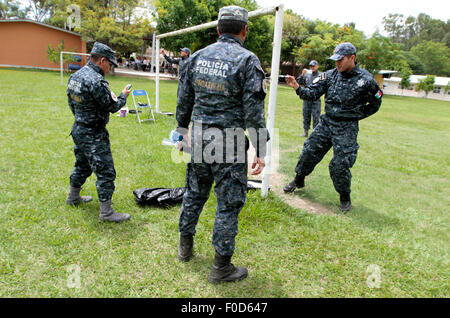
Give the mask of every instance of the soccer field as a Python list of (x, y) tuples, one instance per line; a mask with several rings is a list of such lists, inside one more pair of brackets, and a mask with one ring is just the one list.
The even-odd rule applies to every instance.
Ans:
[[(306, 180), (306, 189), (291, 194), (325, 206), (336, 214), (315, 215), (290, 206), (271, 191), (267, 199), (262, 200), (259, 192), (249, 192), (246, 204), (240, 215), (234, 265), (249, 267), (249, 277), (242, 282), (215, 286), (207, 281), (214, 254), (211, 240), (216, 201), (213, 191), (200, 218), (195, 239), (195, 257), (187, 264), (177, 261), (179, 206), (167, 209), (145, 208), (136, 205), (132, 191), (144, 187), (184, 187), (185, 165), (170, 160), (171, 149), (160, 144), (177, 125), (174, 117), (155, 114), (156, 122), (139, 125), (132, 113), (124, 119), (113, 114), (108, 126), (117, 175), (113, 206), (116, 211), (131, 214), (131, 220), (120, 225), (98, 222), (99, 205), (94, 175), (89, 178), (81, 193), (94, 196), (94, 201), (77, 208), (64, 205), (74, 162), (73, 142), (69, 134), (74, 118), (67, 105), (66, 87), (61, 86), (58, 72), (0, 69), (0, 192), (0, 297), (356, 297), (448, 297), (449, 293), (450, 127), (450, 103), (425, 99), (385, 96), (379, 113), (360, 122), (358, 159), (352, 170), (352, 210), (344, 215), (338, 213), (339, 198), (333, 187), (328, 170), (332, 150)], [(305, 139), (298, 136), (302, 133), (301, 103), (292, 88), (279, 86), (276, 126), (280, 131), (280, 171), (289, 182)], [(112, 90), (118, 94), (126, 84), (133, 83), (133, 89), (147, 89), (154, 104), (155, 81), (135, 78), (108, 77)], [(161, 81), (160, 110), (175, 112), (177, 82)], [(133, 108), (131, 95), (126, 106)]]

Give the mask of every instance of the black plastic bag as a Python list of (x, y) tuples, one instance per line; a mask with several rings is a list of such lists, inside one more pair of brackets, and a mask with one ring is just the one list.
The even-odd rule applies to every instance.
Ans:
[(182, 199), (185, 192), (185, 187), (180, 187), (176, 188), (144, 188), (138, 189), (133, 191), (134, 196), (137, 203), (144, 206), (146, 205), (160, 207), (168, 207), (182, 203)]

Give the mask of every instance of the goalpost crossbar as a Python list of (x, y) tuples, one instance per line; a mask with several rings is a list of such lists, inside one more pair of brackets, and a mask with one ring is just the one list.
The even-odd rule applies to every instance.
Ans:
[(61, 86), (64, 86), (63, 79), (63, 67), (64, 69), (63, 63), (64, 65), (63, 58), (63, 54), (78, 55), (88, 56), (91, 54), (83, 53), (71, 52), (61, 51), (60, 54), (60, 70)]

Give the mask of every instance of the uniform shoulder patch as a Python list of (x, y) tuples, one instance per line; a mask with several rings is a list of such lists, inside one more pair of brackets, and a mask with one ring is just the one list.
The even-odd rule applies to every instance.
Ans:
[(326, 80), (327, 76), (325, 72), (322, 73), (314, 79), (312, 83), (314, 83), (314, 84), (320, 81)]
[(111, 91), (111, 96), (114, 101), (117, 102), (118, 100), (117, 96), (114, 94), (115, 93)]
[(264, 78), (262, 81), (262, 89), (265, 94), (267, 93), (268, 86), (267, 84), (267, 80)]
[(376, 98), (379, 99), (383, 96), (383, 94), (382, 90), (378, 90), (378, 91), (375, 95)]

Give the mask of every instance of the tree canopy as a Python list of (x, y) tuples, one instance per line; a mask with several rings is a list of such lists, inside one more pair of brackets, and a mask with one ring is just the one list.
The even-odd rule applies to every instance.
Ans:
[[(450, 20), (442, 21), (421, 13), (416, 17), (393, 13), (383, 18), (383, 27), (388, 36), (384, 36), (377, 32), (368, 38), (351, 23), (341, 25), (319, 20), (310, 20), (288, 9), (285, 13), (282, 42), (281, 61), (307, 65), (312, 58), (319, 62), (321, 70), (335, 68), (334, 62), (328, 59), (337, 44), (347, 41), (352, 42), (357, 49), (357, 60), (361, 66), (374, 73), (382, 69), (393, 69), (401, 72), (403, 76), (411, 73), (420, 75), (431, 74), (438, 76), (450, 76)], [(131, 52), (142, 52), (149, 43), (143, 39), (150, 39), (155, 30), (160, 34), (216, 20), (221, 7), (229, 5), (238, 5), (252, 11), (258, 8), (256, 0), (73, 0), (29, 0), (29, 6), (23, 6), (23, 1), (15, 0), (0, 0), (0, 19), (27, 18), (51, 24), (62, 28), (66, 27), (73, 11), (73, 4), (80, 10), (80, 24), (75, 26), (74, 31), (80, 33), (87, 42), (89, 51), (94, 41), (100, 41), (109, 45), (120, 54), (128, 56)], [(270, 15), (249, 19), (249, 33), (245, 46), (256, 54), (267, 69), (271, 61), (274, 21), (275, 17)], [(181, 47), (189, 47), (193, 52), (217, 41), (217, 32), (214, 28), (162, 40), (162, 47), (177, 53)]]
[(441, 76), (450, 76), (450, 20), (444, 21), (432, 18), (424, 13), (420, 13), (417, 17), (410, 16), (406, 18), (401, 14), (396, 13), (387, 15), (383, 20), (384, 30), (388, 33), (388, 37), (395, 43), (399, 44), (402, 48), (407, 61), (414, 73), (419, 75), (430, 74)]
[[(156, 0), (155, 3), (156, 10), (154, 15), (158, 22), (156, 29), (161, 34), (193, 26), (212, 21), (217, 20), (219, 9), (224, 6), (233, 5), (238, 5), (245, 8), (250, 11), (256, 10), (258, 7), (255, 0)], [(273, 26), (272, 28), (267, 18), (263, 16), (248, 20), (249, 34), (244, 46), (255, 53), (260, 59), (263, 64), (269, 64), (271, 57), (271, 46), (266, 44), (272, 42)], [(189, 47), (193, 52), (210, 44), (216, 42), (218, 37), (216, 28), (209, 29), (183, 35), (162, 39), (161, 45), (165, 48), (174, 52), (178, 52), (180, 47)]]

